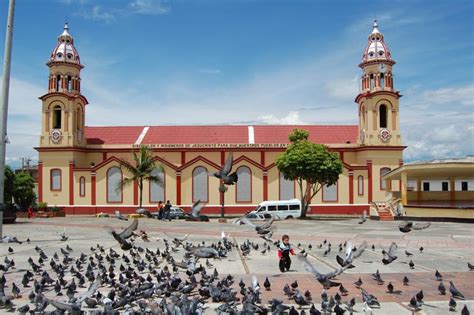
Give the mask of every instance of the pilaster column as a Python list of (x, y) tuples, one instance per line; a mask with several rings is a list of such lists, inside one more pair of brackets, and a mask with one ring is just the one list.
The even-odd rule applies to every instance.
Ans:
[(44, 162), (40, 161), (38, 163), (38, 202), (42, 202), (43, 200), (43, 163)]
[(74, 163), (75, 162), (71, 161), (69, 163), (69, 205), (74, 205)]
[(180, 206), (182, 201), (181, 200), (181, 172), (176, 172), (176, 203), (179, 207)]
[(267, 171), (263, 171), (263, 201), (267, 201), (268, 199), (268, 173)]
[(372, 162), (371, 160), (367, 160), (368, 176), (368, 203), (371, 203), (373, 200), (373, 185), (372, 166)]
[(349, 204), (353, 204), (354, 202), (354, 174), (352, 170), (349, 170)]
[(451, 202), (454, 202), (456, 200), (455, 195), (455, 179), (456, 178), (452, 177), (450, 179), (450, 198)]
[(91, 173), (91, 205), (96, 205), (96, 174), (93, 170)]
[(407, 195), (407, 184), (408, 186), (407, 176), (406, 172), (402, 172), (401, 175), (401, 186), (402, 190), (401, 191), (401, 195), (402, 205), (405, 206), (407, 205), (407, 200), (408, 202)]

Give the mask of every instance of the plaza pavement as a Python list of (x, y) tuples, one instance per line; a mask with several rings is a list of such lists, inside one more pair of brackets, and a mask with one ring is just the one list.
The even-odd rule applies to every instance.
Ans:
[[(397, 230), (398, 222), (368, 221), (360, 226), (355, 219), (335, 219), (331, 220), (294, 220), (278, 221), (273, 224), (277, 227), (273, 239), (280, 238), (282, 234), (289, 234), (293, 245), (301, 244), (301, 248), (306, 248), (311, 263), (321, 272), (328, 272), (338, 267), (335, 259), (339, 244), (349, 240), (356, 246), (365, 240), (369, 244), (363, 255), (355, 261), (356, 268), (348, 270), (337, 278), (349, 291), (349, 295), (343, 301), (355, 296), (357, 303), (355, 310), (361, 311), (362, 303), (361, 292), (352, 284), (360, 277), (363, 283), (362, 287), (378, 298), (382, 305), (380, 309), (373, 309), (374, 314), (412, 314), (406, 305), (419, 290), (423, 288), (425, 304), (419, 314), (457, 314), (448, 310), (449, 291), (445, 297), (439, 294), (437, 288), (439, 283), (434, 276), (435, 270), (439, 270), (444, 278), (443, 283), (449, 288), (449, 281), (453, 281), (458, 289), (467, 297), (465, 301), (458, 300), (457, 315), (466, 303), (472, 313), (474, 309), (474, 271), (468, 271), (467, 262), (474, 263), (474, 229), (472, 224), (434, 222), (429, 229), (403, 234)], [(150, 235), (150, 244), (137, 239), (136, 244), (154, 250), (158, 247), (163, 248), (163, 237), (189, 235), (189, 242), (217, 242), (221, 232), (230, 233), (230, 238), (240, 244), (248, 239), (259, 244), (260, 248), (245, 258), (235, 249), (224, 259), (211, 261), (220, 274), (233, 274), (237, 284), (241, 278), (249, 285), (251, 277), (255, 275), (262, 286), (267, 275), (272, 285), (270, 291), (263, 290), (263, 303), (275, 297), (283, 300), (288, 304), (294, 303), (285, 298), (282, 289), (285, 284), (297, 280), (301, 291), (311, 290), (316, 307), (320, 308), (322, 286), (294, 259), (290, 271), (283, 274), (279, 272), (277, 255), (274, 247), (267, 253), (261, 255), (263, 240), (258, 238), (252, 228), (226, 223), (220, 223), (213, 219), (209, 222), (186, 222), (182, 220), (164, 222), (153, 219), (141, 218), (138, 230), (144, 230)], [(11, 293), (11, 282), (15, 282), (22, 290), (22, 297), (14, 300), (16, 306), (27, 304), (30, 288), (23, 288), (21, 281), (24, 269), (29, 267), (27, 261), (28, 257), (39, 257), (33, 247), (40, 246), (50, 258), (67, 244), (74, 249), (72, 256), (77, 258), (81, 253), (90, 254), (90, 247), (99, 244), (107, 248), (113, 248), (120, 253), (119, 246), (109, 233), (110, 226), (118, 230), (130, 223), (112, 218), (97, 218), (89, 216), (69, 216), (65, 218), (47, 218), (19, 219), (16, 224), (4, 225), (3, 235), (15, 236), (22, 240), (31, 238), (31, 244), (0, 244), (0, 264), (7, 257), (15, 260), (16, 268), (4, 273), (7, 280), (6, 294)], [(382, 248), (387, 249), (394, 240), (398, 245), (398, 259), (389, 265), (382, 265)], [(378, 285), (370, 275), (378, 269), (386, 283)], [(332, 244), (332, 251), (326, 256), (322, 255), (327, 246), (318, 247), (325, 239)], [(388, 294), (386, 286), (390, 280), (397, 290), (401, 290), (400, 294)], [(70, 239), (61, 243), (58, 233), (65, 230)], [(403, 286), (402, 280), (405, 275), (409, 278), (409, 286)], [(215, 305), (205, 304), (211, 307), (205, 312), (213, 315)], [(405, 249), (414, 254), (410, 259), (405, 256)], [(415, 268), (411, 270), (408, 264), (411, 258), (415, 264)], [(177, 260), (181, 259), (183, 249), (176, 254)], [(14, 254), (8, 253), (8, 247), (14, 248)], [(335, 294), (338, 290), (333, 288), (328, 293)], [(45, 262), (45, 269), (49, 270), (49, 263)], [(370, 249), (373, 243), (376, 250)], [(425, 249), (420, 253), (421, 245)], [(310, 251), (309, 244), (313, 247)]]

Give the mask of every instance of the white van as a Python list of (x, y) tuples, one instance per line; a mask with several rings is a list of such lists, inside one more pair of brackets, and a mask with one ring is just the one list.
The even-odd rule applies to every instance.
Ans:
[(292, 200), (270, 201), (264, 201), (259, 204), (256, 209), (247, 214), (247, 218), (267, 219), (271, 216), (276, 216), (282, 219), (298, 218), (301, 214), (301, 201), (297, 199), (290, 199)]

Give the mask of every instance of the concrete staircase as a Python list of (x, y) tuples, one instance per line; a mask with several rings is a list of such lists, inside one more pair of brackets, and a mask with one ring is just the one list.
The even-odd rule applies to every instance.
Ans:
[(391, 211), (390, 210), (390, 205), (386, 202), (373, 202), (372, 204), (377, 212), (378, 216), (380, 221), (393, 221), (394, 219), (394, 217)]

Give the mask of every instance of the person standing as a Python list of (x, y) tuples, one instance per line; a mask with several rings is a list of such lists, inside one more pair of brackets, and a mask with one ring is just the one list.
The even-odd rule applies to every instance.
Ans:
[(164, 209), (163, 202), (161, 201), (159, 201), (157, 206), (158, 210), (158, 220), (162, 220), (163, 218), (163, 207)]
[(288, 235), (284, 235), (282, 236), (282, 240), (280, 243), (278, 247), (279, 267), (279, 268), (282, 273), (286, 271), (289, 271), (291, 265), (291, 261), (290, 254), (295, 255), (294, 251), (289, 242), (289, 237)]
[(171, 221), (171, 208), (172, 206), (169, 200), (167, 200), (165, 205), (164, 208), (164, 215), (165, 215), (164, 219), (169, 219), (167, 220)]

